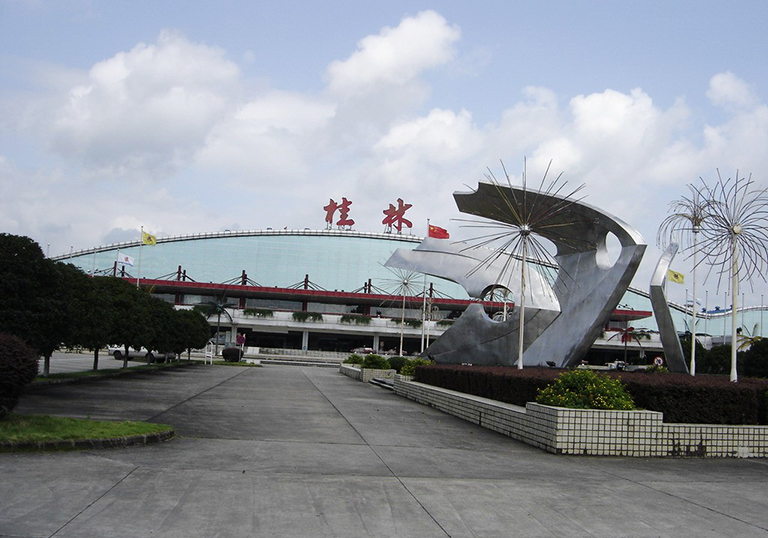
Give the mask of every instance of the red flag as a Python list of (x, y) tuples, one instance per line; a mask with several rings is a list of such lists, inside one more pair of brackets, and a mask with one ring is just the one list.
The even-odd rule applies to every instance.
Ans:
[(449, 233), (446, 229), (436, 226), (430, 224), (428, 227), (428, 236), (432, 238), (443, 239), (447, 239), (450, 237)]

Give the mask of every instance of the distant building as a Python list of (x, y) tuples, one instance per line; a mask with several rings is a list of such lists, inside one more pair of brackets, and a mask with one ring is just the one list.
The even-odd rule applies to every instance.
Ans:
[[(96, 276), (117, 276), (135, 281), (156, 296), (184, 309), (208, 302), (222, 301), (233, 305), (229, 312), (233, 320), (222, 318), (222, 341), (234, 342), (237, 334), (244, 334), (249, 347), (348, 352), (357, 348), (370, 348), (379, 351), (398, 351), (401, 332), (405, 351), (414, 354), (440, 335), (471, 301), (462, 286), (444, 279), (420, 275), (410, 282), (403, 299), (401, 282), (403, 275), (386, 268), (384, 264), (395, 249), (416, 247), (423, 238), (405, 234), (360, 232), (347, 230), (304, 230), (229, 231), (156, 238), (156, 245), (139, 246), (138, 241), (106, 245), (75, 252), (54, 259), (71, 263)], [(655, 332), (648, 293), (630, 288), (608, 324), (606, 338), (598, 341), (594, 349), (619, 351), (624, 347), (617, 339), (610, 339), (610, 329), (629, 325)], [(687, 328), (684, 308), (672, 306), (677, 329), (684, 332)], [(485, 301), (485, 309), (491, 317), (502, 311), (505, 305), (498, 301)], [(713, 319), (700, 321), (699, 333), (705, 322), (712, 328), (723, 327), (722, 314), (711, 314)], [(648, 353), (659, 354), (661, 347), (657, 337), (644, 343)], [(210, 319), (214, 335), (216, 319)]]

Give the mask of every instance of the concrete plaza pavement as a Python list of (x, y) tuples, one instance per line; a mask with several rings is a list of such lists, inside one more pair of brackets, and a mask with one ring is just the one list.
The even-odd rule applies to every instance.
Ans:
[(768, 464), (765, 460), (592, 458), (552, 455), (325, 368), (278, 366), (253, 368), (195, 365), (86, 383), (45, 387), (24, 396), (16, 412), (118, 420), (146, 420), (174, 425), (178, 438), (161, 444), (132, 448), (32, 454), (0, 454), (0, 536), (27, 537), (391, 537), (620, 537), (743, 537), (768, 536)]

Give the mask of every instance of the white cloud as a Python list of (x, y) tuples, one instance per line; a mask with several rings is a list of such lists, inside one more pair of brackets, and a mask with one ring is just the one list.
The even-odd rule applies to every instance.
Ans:
[(731, 72), (715, 74), (710, 81), (709, 88), (706, 95), (715, 105), (728, 109), (745, 109), (753, 107), (759, 102), (758, 98), (751, 86)]
[(66, 103), (55, 112), (55, 119), (50, 129), (52, 147), (66, 158), (79, 160), (87, 167), (102, 173), (125, 174), (129, 172), (164, 177), (187, 163), (195, 150), (201, 146), (209, 131), (231, 104), (238, 91), (239, 70), (220, 49), (190, 42), (182, 36), (165, 30), (154, 44), (139, 44), (131, 50), (96, 64), (90, 69), (86, 82), (71, 89)]
[(334, 105), (311, 97), (293, 93), (273, 91), (246, 103), (230, 116), (225, 118), (211, 130), (202, 149), (198, 153), (197, 162), (207, 168), (224, 170), (232, 175), (231, 181), (238, 186), (269, 187), (282, 188), (287, 180), (298, 179), (308, 174), (317, 157), (318, 149), (323, 143), (323, 130), (334, 115)]
[(370, 35), (358, 42), (358, 50), (345, 60), (332, 62), (326, 71), (330, 91), (345, 96), (353, 94), (364, 93), (380, 85), (404, 85), (419, 76), (424, 70), (444, 64), (452, 59), (455, 54), (454, 44), (460, 37), (460, 30), (455, 26), (450, 26), (442, 16), (433, 11), (422, 11), (414, 17), (404, 18), (396, 28), (384, 27), (378, 35)]
[[(327, 198), (354, 200), (352, 214), (358, 230), (378, 230), (385, 207), (400, 197), (414, 205), (406, 217), (419, 224), (429, 218), (461, 235), (449, 219), (460, 216), (450, 194), (482, 179), (487, 167), (498, 173), (500, 158), (517, 182), (526, 156), (530, 183), (535, 185), (552, 159), (551, 177), (562, 171), (569, 183), (587, 183), (587, 202), (627, 220), (652, 242), (668, 201), (685, 193), (685, 184), (713, 175), (715, 167), (732, 174), (737, 167), (765, 185), (768, 167), (768, 109), (748, 84), (729, 73), (716, 74), (705, 91), (726, 119), (710, 125), (698, 124), (699, 110), (692, 113), (682, 99), (663, 109), (640, 87), (626, 93), (611, 89), (578, 96), (559, 95), (549, 88), (528, 86), (486, 125), (476, 125), (471, 109), (429, 102), (431, 89), (424, 76), (431, 68), (455, 71), (460, 31), (435, 12), (425, 11), (362, 39), (348, 58), (328, 63), (326, 90), (313, 94), (260, 86), (254, 89), (224, 51), (166, 31), (154, 43), (142, 44), (98, 63), (85, 73), (63, 68), (49, 72), (45, 95), (3, 97), (4, 129), (30, 135), (0, 158), (0, 228), (53, 244), (52, 253), (91, 246), (129, 234), (142, 225), (163, 235), (231, 228), (235, 220), (245, 228), (322, 226)], [(99, 181), (120, 174), (131, 181)], [(245, 61), (257, 60), (264, 52), (255, 50)], [(645, 264), (656, 263), (650, 247)]]

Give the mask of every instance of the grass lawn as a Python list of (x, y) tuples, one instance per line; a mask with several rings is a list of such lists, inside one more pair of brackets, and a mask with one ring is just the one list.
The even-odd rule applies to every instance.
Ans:
[(170, 425), (142, 422), (114, 422), (39, 415), (27, 415), (12, 413), (0, 420), (0, 444), (8, 444), (35, 443), (68, 440), (99, 439), (109, 439), (163, 432), (173, 429)]
[(134, 366), (127, 368), (106, 368), (97, 370), (93, 370), (59, 373), (51, 374), (47, 377), (38, 375), (34, 381), (42, 381), (60, 379), (95, 377), (139, 371), (149, 371), (177, 367), (193, 364), (195, 362), (184, 361), (182, 362), (158, 363), (148, 365)]

